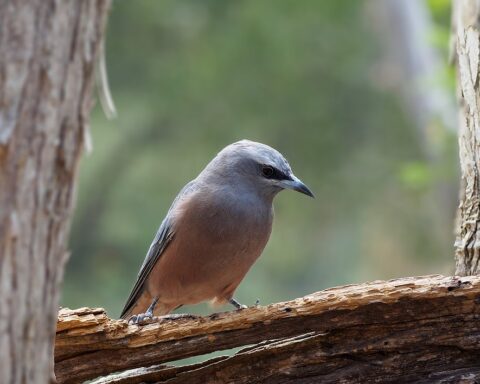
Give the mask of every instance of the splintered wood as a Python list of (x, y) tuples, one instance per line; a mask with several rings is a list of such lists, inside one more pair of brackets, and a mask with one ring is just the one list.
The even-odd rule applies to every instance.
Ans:
[[(102, 308), (61, 309), (58, 318), (55, 348), (55, 373), (59, 383), (76, 383), (97, 378), (97, 383), (236, 383), (319, 382), (326, 383), (353, 382), (418, 382), (424, 383), (463, 379), (465, 383), (475, 383), (480, 377), (480, 276), (456, 278), (435, 275), (415, 278), (406, 278), (332, 288), (290, 301), (190, 319), (166, 320), (143, 326), (129, 325), (124, 321), (109, 319)], [(221, 356), (194, 365), (172, 366), (164, 363), (241, 346), (249, 346), (231, 356)]]

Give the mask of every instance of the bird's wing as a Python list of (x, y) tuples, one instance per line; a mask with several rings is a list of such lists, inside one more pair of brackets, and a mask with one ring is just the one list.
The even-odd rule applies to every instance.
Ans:
[(140, 297), (144, 290), (144, 285), (151, 271), (173, 238), (174, 236), (174, 227), (172, 217), (172, 212), (178, 203), (197, 189), (196, 186), (195, 181), (190, 181), (180, 192), (172, 204), (165, 218), (162, 222), (152, 242), (138, 274), (137, 279), (131, 292), (121, 313), (121, 318), (127, 315)]

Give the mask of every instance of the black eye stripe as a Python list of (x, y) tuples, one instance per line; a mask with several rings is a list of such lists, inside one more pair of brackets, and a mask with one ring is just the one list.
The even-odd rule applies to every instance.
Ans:
[(263, 176), (269, 179), (281, 180), (290, 179), (290, 177), (285, 173), (276, 168), (267, 165), (263, 165), (262, 168), (262, 172)]

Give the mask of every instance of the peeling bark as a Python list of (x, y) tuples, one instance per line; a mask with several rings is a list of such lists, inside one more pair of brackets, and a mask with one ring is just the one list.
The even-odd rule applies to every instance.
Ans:
[[(55, 369), (59, 383), (75, 383), (121, 371), (125, 372), (101, 379), (97, 383), (232, 383), (304, 383), (311, 382), (334, 383), (360, 383), (409, 382), (436, 383), (447, 378), (466, 378), (464, 383), (474, 383), (480, 374), (480, 277), (467, 277), (460, 279), (453, 277), (428, 276), (345, 286), (329, 289), (287, 302), (191, 319), (161, 321), (144, 326), (128, 325), (124, 320), (110, 320), (102, 309), (61, 310), (58, 318), (55, 348)], [(186, 365), (174, 367), (161, 364), (189, 357), (253, 344), (231, 357), (225, 356), (190, 366)]]
[(0, 0), (0, 370), (2, 383), (47, 383), (53, 373), (52, 353), (60, 285), (67, 256), (66, 243), (73, 203), (78, 164), (88, 130), (89, 115), (92, 104), (92, 81), (95, 62), (103, 35), (109, 0), (65, 1), (18, 1)]
[(457, 93), (460, 108), (459, 117), (459, 151), (461, 175), (460, 200), (457, 217), (457, 234), (455, 243), (456, 275), (471, 275), (480, 273), (480, 229), (478, 225), (480, 220), (480, 191), (479, 180), (480, 158), (480, 101), (478, 76), (479, 72), (480, 48), (480, 2), (472, 0), (459, 0), (453, 2), (453, 12), (452, 23), (455, 40), (457, 70), (458, 74)]

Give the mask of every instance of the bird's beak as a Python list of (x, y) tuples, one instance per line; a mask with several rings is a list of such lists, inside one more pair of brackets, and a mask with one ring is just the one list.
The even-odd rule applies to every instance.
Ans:
[(304, 194), (313, 198), (315, 197), (313, 193), (311, 191), (302, 181), (292, 174), (290, 179), (281, 180), (279, 184), (280, 184), (280, 186), (286, 189), (291, 189)]

